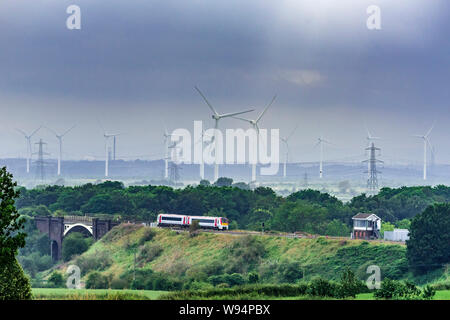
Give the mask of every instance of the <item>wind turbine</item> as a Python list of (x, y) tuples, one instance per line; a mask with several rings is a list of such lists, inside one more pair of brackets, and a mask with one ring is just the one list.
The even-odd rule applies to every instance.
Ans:
[(20, 129), (15, 128), (18, 131), (22, 134), (23, 134), (25, 138), (27, 141), (27, 157), (26, 168), (26, 172), (29, 173), (30, 169), (30, 161), (32, 148), (31, 145), (31, 139), (33, 135), (39, 131), (42, 127), (41, 125), (40, 127), (35, 130), (30, 134), (28, 135), (23, 131)]
[(177, 135), (169, 134), (166, 126), (164, 123), (164, 133), (163, 133), (165, 148), (165, 176), (164, 174), (165, 179), (168, 179), (168, 167), (169, 153), (169, 149), (174, 147), (180, 142), (176, 142), (176, 144), (174, 145), (169, 146), (169, 142), (172, 136), (176, 136)]
[(121, 134), (119, 133), (107, 133), (104, 129), (99, 120), (97, 119), (100, 126), (103, 132), (103, 134), (105, 141), (105, 177), (108, 177), (109, 173), (109, 163), (108, 144), (109, 138), (114, 137), (114, 138), (119, 135)]
[(289, 148), (288, 141), (293, 134), (296, 130), (298, 128), (299, 124), (298, 123), (288, 136), (284, 137), (285, 138), (281, 137), (280, 139), (286, 146), (286, 153), (284, 163), (283, 177), (286, 178), (286, 174), (288, 158), (289, 154)]
[(59, 150), (57, 166), (57, 175), (60, 176), (61, 172), (61, 168), (62, 150), (62, 138), (73, 129), (76, 125), (73, 125), (73, 126), (62, 134), (59, 134), (50, 128), (49, 127), (45, 127), (49, 130), (54, 134), (59, 142)]
[(219, 125), (219, 123), (220, 119), (228, 117), (232, 117), (237, 115), (246, 113), (254, 111), (254, 109), (238, 112), (222, 114), (219, 114), (209, 102), (200, 90), (196, 87), (195, 88), (202, 97), (211, 110), (213, 112), (212, 117), (215, 121), (215, 135), (213, 139), (214, 139), (215, 147), (214, 151), (215, 153), (215, 158), (214, 177), (214, 181), (217, 181), (219, 177), (219, 172), (218, 161), (217, 142), (216, 135)]
[(320, 157), (319, 174), (319, 175), (320, 180), (323, 176), (323, 147), (324, 143), (328, 144), (332, 144), (330, 142), (326, 140), (319, 136), (317, 144), (314, 146), (320, 145)]
[(415, 135), (413, 136), (419, 138), (423, 139), (424, 145), (424, 155), (423, 174), (423, 180), (426, 180), (427, 178), (427, 145), (431, 150), (433, 153), (433, 148), (428, 138), (431, 132), (434, 127), (434, 122), (433, 124), (430, 129), (429, 129), (425, 135)]
[[(203, 144), (206, 143), (212, 143), (213, 141), (214, 136), (207, 135), (203, 129), (202, 132), (200, 139), (198, 139), (195, 143), (196, 146), (198, 143), (202, 143), (201, 161), (199, 167), (199, 171), (200, 179), (203, 180), (205, 179), (204, 168), (203, 149)], [(209, 137), (210, 139), (209, 141), (205, 142), (205, 136)]]
[[(259, 128), (258, 123), (261, 119), (270, 106), (272, 105), (277, 96), (275, 95), (271, 101), (261, 113), (258, 117), (257, 119), (253, 120), (240, 117), (233, 116), (233, 118), (241, 120), (249, 123), (256, 131), (258, 139), (259, 139)], [(252, 164), (252, 182), (255, 182), (256, 180), (256, 163)]]

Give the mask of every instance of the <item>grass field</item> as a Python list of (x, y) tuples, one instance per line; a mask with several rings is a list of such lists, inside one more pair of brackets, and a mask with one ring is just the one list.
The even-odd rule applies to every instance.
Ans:
[[(435, 300), (450, 300), (450, 290), (439, 290), (441, 291), (436, 291), (436, 293), (434, 299)], [(374, 300), (373, 293), (365, 293), (357, 295), (356, 300)]]
[[(165, 291), (135, 290), (116, 290), (88, 289), (90, 290), (82, 289), (78, 290), (45, 288), (33, 288), (33, 293), (34, 299), (41, 300), (157, 300), (163, 294), (168, 293)], [(248, 296), (244, 297), (233, 297), (233, 299), (237, 299), (241, 298), (248, 299), (266, 299), (289, 300), (310, 300), (315, 298), (306, 296), (286, 297)], [(442, 290), (437, 292), (433, 300), (450, 300), (450, 290)], [(373, 293), (365, 293), (357, 295), (356, 300), (374, 300)]]
[(160, 295), (166, 293), (165, 291), (137, 290), (117, 290), (95, 289), (82, 289), (78, 290), (58, 288), (32, 288), (33, 295), (33, 299), (40, 300), (151, 300), (158, 299)]

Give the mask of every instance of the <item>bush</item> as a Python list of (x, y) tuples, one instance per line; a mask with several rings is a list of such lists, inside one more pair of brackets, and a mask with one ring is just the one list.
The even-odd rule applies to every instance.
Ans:
[(149, 243), (140, 247), (138, 255), (138, 260), (140, 264), (144, 264), (150, 262), (156, 258), (162, 253), (163, 249), (161, 245), (157, 243)]
[(252, 272), (248, 274), (248, 283), (253, 284), (258, 283), (259, 281), (259, 277), (258, 273)]
[(75, 264), (79, 266), (83, 276), (93, 270), (100, 271), (104, 270), (112, 264), (112, 260), (108, 251), (102, 251), (86, 254), (82, 256), (76, 257)]
[(92, 238), (84, 238), (83, 233), (73, 232), (64, 238), (62, 248), (62, 257), (64, 261), (69, 261), (74, 255), (78, 255), (83, 253), (88, 250), (89, 247), (93, 242)]
[(418, 288), (416, 287), (414, 283), (397, 281), (386, 278), (381, 282), (381, 288), (375, 291), (374, 297), (378, 299), (390, 299), (411, 300), (432, 299), (435, 294), (435, 289), (430, 286), (425, 287), (423, 292)]
[(334, 297), (338, 291), (338, 290), (337, 286), (333, 283), (327, 280), (323, 279), (319, 277), (314, 279), (310, 282), (308, 286), (307, 293), (308, 294), (312, 296), (323, 297)]
[(16, 259), (13, 257), (10, 259), (2, 258), (0, 262), (0, 300), (27, 300), (32, 298), (32, 294), (30, 285), (29, 280), (25, 275), (20, 265)]
[(294, 283), (303, 278), (303, 272), (300, 263), (295, 261), (296, 262), (284, 262), (280, 263), (278, 267), (278, 271), (280, 282), (285, 283)]
[(108, 289), (109, 285), (108, 280), (108, 278), (97, 271), (93, 271), (88, 275), (86, 283), (86, 289)]
[(150, 228), (145, 228), (145, 229), (142, 236), (139, 240), (138, 245), (142, 245), (147, 242), (152, 240), (156, 234), (156, 232)]
[(240, 237), (234, 240), (228, 248), (227, 252), (225, 253), (228, 258), (225, 270), (228, 273), (245, 273), (250, 268), (258, 263), (265, 254), (266, 250), (263, 244), (260, 240), (253, 236), (248, 235)]
[(340, 285), (338, 295), (342, 298), (348, 297), (352, 297), (355, 298), (356, 296), (360, 291), (360, 281), (357, 280), (354, 273), (348, 268), (349, 269), (345, 270), (341, 277)]
[(56, 271), (54, 271), (50, 276), (48, 280), (49, 287), (50, 286), (54, 288), (62, 288), (65, 286), (64, 282), (64, 278), (62, 274)]

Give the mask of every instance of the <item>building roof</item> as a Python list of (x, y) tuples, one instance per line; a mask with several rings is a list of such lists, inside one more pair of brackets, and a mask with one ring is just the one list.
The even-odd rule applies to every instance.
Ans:
[(352, 217), (352, 219), (370, 220), (373, 220), (380, 219), (379, 217), (374, 214), (370, 213), (359, 213)]

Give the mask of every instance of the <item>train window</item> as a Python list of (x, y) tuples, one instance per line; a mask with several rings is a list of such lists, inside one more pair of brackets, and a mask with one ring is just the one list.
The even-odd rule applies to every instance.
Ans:
[(214, 220), (208, 219), (192, 219), (192, 221), (197, 221), (201, 223), (214, 223)]
[(182, 219), (183, 218), (171, 217), (162, 216), (162, 220), (171, 221), (181, 221)]

